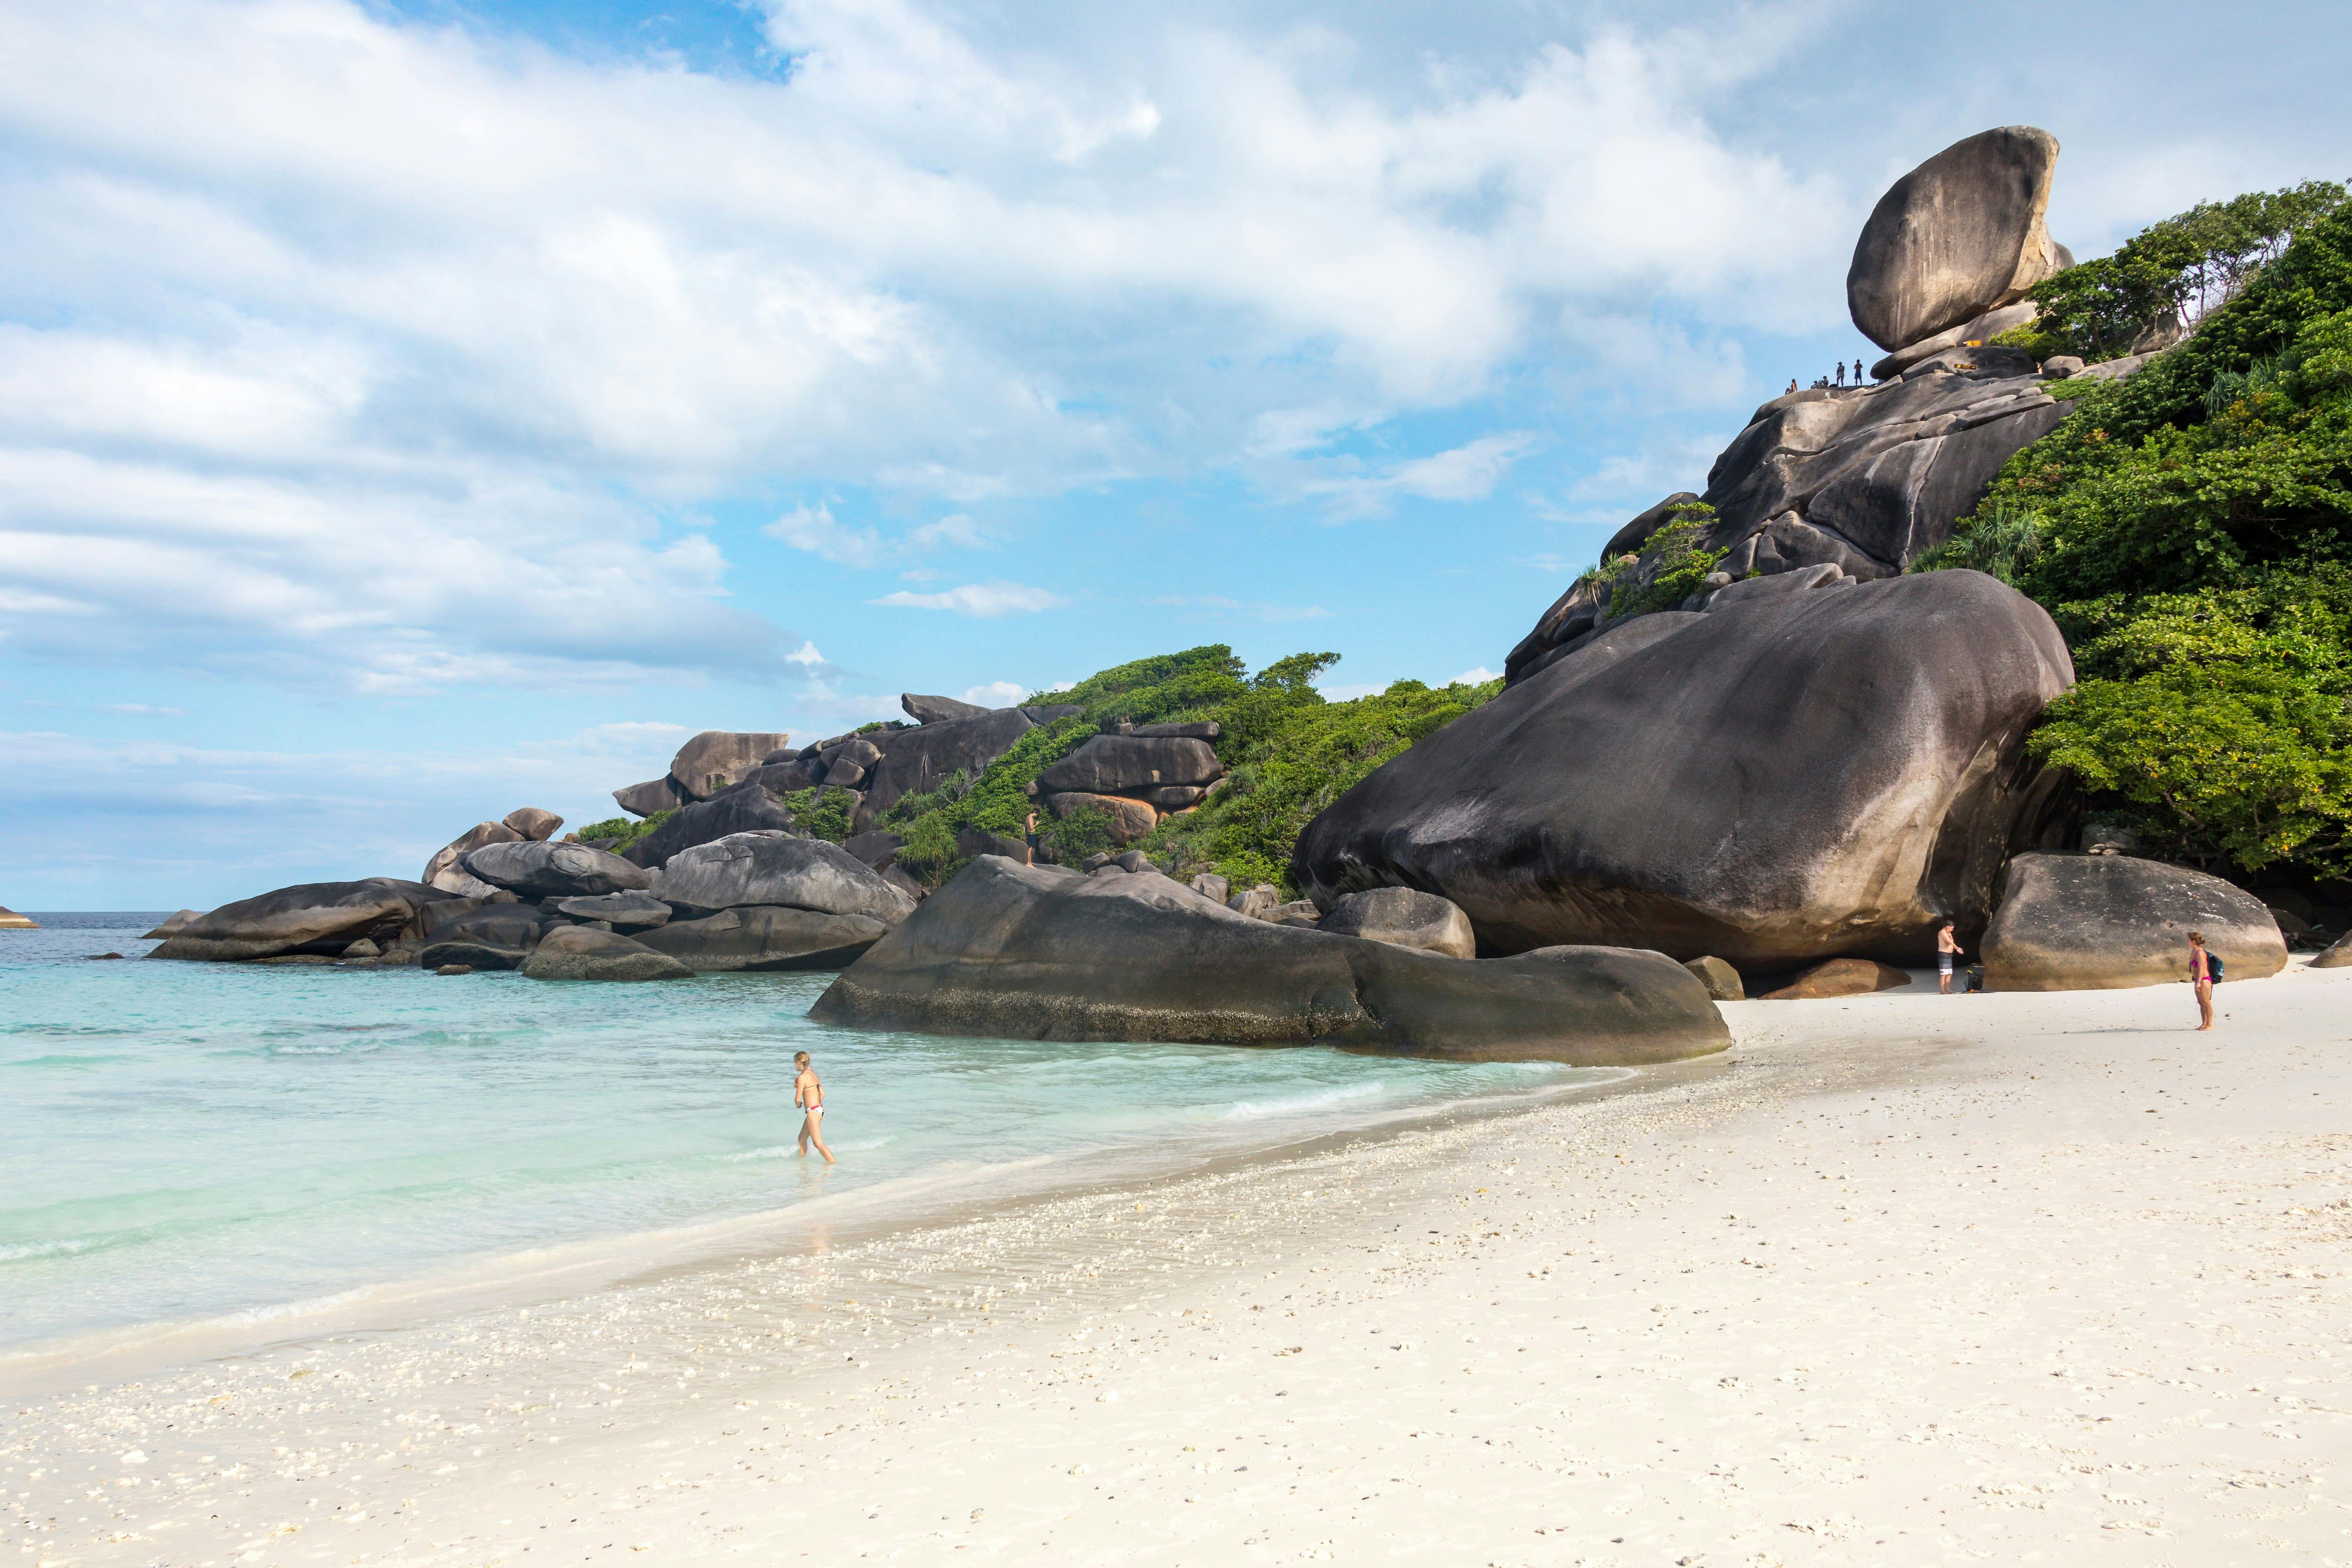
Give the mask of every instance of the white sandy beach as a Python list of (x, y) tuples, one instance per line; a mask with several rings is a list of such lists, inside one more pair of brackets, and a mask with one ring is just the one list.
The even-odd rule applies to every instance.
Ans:
[(10, 1400), (0, 1462), (11, 1562), (42, 1564), (961, 1562), (991, 1555), (1045, 1563), (1792, 1563), (2352, 1562), (2352, 970), (2224, 985), (2220, 1030), (2199, 1037), (2187, 989), (1942, 998), (1927, 984), (1850, 1002), (1732, 1005), (1734, 1051), (1571, 1101), (1107, 1193), (1021, 1205), (917, 1234), (676, 1271), (592, 1295)]

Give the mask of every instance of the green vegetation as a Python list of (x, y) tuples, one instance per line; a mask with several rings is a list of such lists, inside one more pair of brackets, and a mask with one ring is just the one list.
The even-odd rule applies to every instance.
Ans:
[(1667, 522), (1651, 533), (1640, 548), (1643, 557), (1656, 556), (1655, 574), (1645, 585), (1625, 576), (1613, 586), (1607, 612), (1612, 618), (1675, 607), (1698, 589), (1705, 577), (1715, 571), (1728, 551), (1706, 551), (1698, 547), (1698, 542), (1717, 519), (1715, 509), (1702, 501), (1690, 501), (1675, 507)]
[[(2302, 202), (2304, 233), (2265, 267), (2258, 246), (2209, 247), (2198, 289), (2233, 290), (2187, 341), (2126, 381), (2086, 385), (2056, 431), (2012, 458), (1975, 514), (1920, 569), (1970, 565), (2002, 577), (2049, 607), (2074, 648), (2081, 684), (2051, 709), (2031, 742), (2035, 754), (2074, 770), (2102, 817), (2135, 828), (2154, 853), (2221, 869), (2352, 877), (2352, 214), (2340, 187), (2311, 185), (2182, 215), (2245, 214), (2239, 234), (2276, 229), (2283, 203)], [(2178, 281), (2165, 300), (2189, 300)]]
[(624, 817), (609, 818), (587, 825), (576, 830), (576, 836), (583, 843), (595, 841), (609, 853), (621, 853), (668, 820), (676, 813), (663, 810), (641, 820)]
[[(897, 863), (927, 886), (940, 886), (964, 864), (956, 837), (968, 829), (1018, 840), (1034, 801), (1024, 786), (1085, 741), (1118, 724), (1214, 721), (1221, 727), (1215, 748), (1229, 772), (1228, 782), (1194, 811), (1167, 817), (1139, 848), (1184, 868), (1217, 870), (1242, 886), (1263, 880), (1286, 885), (1288, 855), (1298, 832), (1318, 810), (1380, 763), (1500, 690), (1500, 683), (1436, 689), (1405, 680), (1373, 697), (1329, 703), (1314, 688), (1313, 681), (1338, 660), (1332, 653), (1301, 653), (1276, 661), (1253, 676), (1225, 645), (1212, 645), (1141, 659), (1105, 670), (1065, 691), (1035, 693), (1028, 702), (1075, 704), (1081, 712), (1032, 731), (975, 780), (953, 775), (933, 793), (900, 799), (875, 825), (907, 837)], [(1114, 847), (1108, 816), (1082, 810), (1063, 822), (1041, 818), (1041, 836), (1055, 860), (1067, 865)], [(809, 810), (794, 796), (792, 803), (806, 822)]]

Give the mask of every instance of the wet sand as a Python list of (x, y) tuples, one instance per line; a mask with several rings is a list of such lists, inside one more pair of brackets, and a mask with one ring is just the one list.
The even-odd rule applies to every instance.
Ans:
[(1643, 1074), (1614, 1090), (1104, 1192), (1021, 1204), (910, 1232), (808, 1237), (793, 1251), (655, 1274), (570, 1299), (303, 1344), (8, 1403), (0, 1458), (12, 1562), (66, 1564), (853, 1562), (1644, 1563), (2352, 1561), (2352, 970), (2224, 985), (2220, 1030), (2197, 1036), (2187, 988), (1942, 999), (1927, 985), (1848, 1001), (1734, 1005), (1728, 1058)]

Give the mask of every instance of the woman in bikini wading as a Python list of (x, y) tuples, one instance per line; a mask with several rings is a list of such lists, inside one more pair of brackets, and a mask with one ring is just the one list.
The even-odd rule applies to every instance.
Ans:
[(794, 1093), (795, 1105), (804, 1110), (803, 1124), (798, 1139), (799, 1153), (803, 1158), (813, 1144), (828, 1164), (835, 1163), (821, 1134), (824, 1092), (808, 1052), (801, 1050), (794, 1058), (797, 1072)]

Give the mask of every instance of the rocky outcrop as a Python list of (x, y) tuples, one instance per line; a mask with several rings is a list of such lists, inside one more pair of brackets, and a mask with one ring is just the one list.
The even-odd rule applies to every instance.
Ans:
[(1910, 976), (1902, 970), (1865, 959), (1837, 958), (1811, 966), (1788, 984), (1764, 994), (1763, 1000), (1825, 999), (1864, 994), (1908, 985)]
[(562, 826), (564, 820), (560, 815), (536, 807), (523, 807), (509, 814), (502, 819), (502, 824), (519, 834), (526, 840), (541, 841), (551, 839)]
[(553, 900), (554, 910), (574, 920), (588, 922), (604, 922), (627, 934), (667, 925), (673, 915), (670, 906), (646, 891), (631, 890), (594, 896), (563, 898)]
[(2012, 125), (1979, 133), (1945, 149), (1895, 183), (1880, 199), (1857, 242), (1847, 280), (1849, 308), (1855, 325), (1883, 349), (1895, 350), (1962, 324), (1990, 310), (2021, 300), (2034, 285), (2073, 263), (2071, 255), (2049, 237), (2044, 222), (2059, 147), (2048, 132)]
[(1100, 813), (1108, 819), (1112, 841), (1122, 846), (1144, 838), (1157, 827), (1161, 816), (1192, 809), (1223, 781), (1225, 773), (1212, 745), (1220, 727), (1213, 721), (1135, 726), (1122, 723), (1116, 731), (1095, 736), (1042, 772), (1027, 789), (1057, 821), (1085, 810)]
[(685, 743), (674, 756), (669, 770), (660, 778), (614, 791), (614, 797), (625, 811), (642, 817), (708, 799), (738, 784), (770, 757), (789, 748), (790, 735), (781, 732), (712, 731), (700, 732)]
[(0, 930), (34, 930), (40, 929), (37, 923), (26, 916), (0, 906)]
[(772, 906), (728, 909), (703, 918), (676, 921), (637, 937), (644, 945), (679, 960), (697, 973), (772, 972), (842, 969), (857, 959), (890, 929), (881, 921), (864, 915), (840, 915), (805, 909)]
[(1718, 1002), (1745, 1000), (1745, 992), (1740, 973), (1731, 965), (1719, 958), (1709, 955), (1685, 962), (1684, 967), (1701, 982), (1711, 998)]
[(415, 942), (417, 964), (428, 971), (453, 964), (481, 971), (519, 969), (551, 923), (545, 912), (530, 905), (506, 903), (460, 909), (444, 918), (427, 918)]
[(852, 857), (877, 872), (887, 870), (894, 862), (898, 852), (908, 842), (902, 835), (885, 831), (871, 831), (848, 837), (841, 847)]
[(1470, 1060), (1549, 1060), (1588, 1065), (1671, 1060), (1723, 1050), (1729, 1036), (1699, 983), (1660, 954), (1606, 949), (1559, 949), (1503, 960), (1468, 961), (1307, 929), (1273, 925), (1229, 911), (1168, 877), (1024, 867), (992, 856), (975, 861), (834, 982), (810, 1015), (824, 1023), (951, 1035), (1063, 1040), (1152, 1040), (1244, 1045), (1330, 1044), (1362, 1051)]
[(454, 897), (482, 897), (496, 889), (469, 874), (463, 867), (463, 858), (474, 850), (492, 844), (523, 842), (527, 836), (505, 823), (486, 821), (478, 824), (430, 857), (420, 880)]
[(754, 783), (728, 790), (709, 800), (679, 807), (672, 816), (620, 853), (631, 863), (647, 868), (658, 868), (681, 851), (741, 833), (791, 830), (796, 825), (793, 814), (774, 795)]
[(2055, 785), (2022, 755), (2026, 730), (2073, 679), (2063, 638), (2040, 606), (1989, 576), (1954, 571), (1759, 595), (1679, 619), (1645, 642), (1638, 621), (1543, 668), (1373, 772), (1313, 820), (1297, 841), (1291, 879), (1322, 904), (1374, 886), (1410, 886), (1450, 899), (1468, 914), (1485, 951), (1514, 952), (1567, 942), (1658, 948), (1683, 959), (1711, 953), (1743, 966), (1776, 968), (1843, 953), (1923, 956), (1941, 915), (1980, 928), (2002, 859), (2035, 841)]
[(787, 906), (830, 914), (864, 916), (893, 927), (914, 910), (914, 901), (838, 846), (819, 840), (757, 833), (734, 836), (682, 852), (664, 865), (653, 885), (654, 893), (680, 911), (704, 914), (752, 906)]
[(479, 880), (528, 900), (590, 896), (649, 888), (654, 879), (646, 869), (621, 857), (583, 845), (556, 842), (497, 843), (468, 853), (462, 861), (466, 870)]
[(174, 913), (144, 934), (143, 940), (164, 940), (178, 934), (201, 917), (202, 911), (190, 909), (184, 909)]
[(2226, 984), (2276, 974), (2288, 962), (2284, 940), (2268, 909), (2257, 898), (2221, 879), (2182, 867), (2116, 854), (2086, 855), (2021, 854), (2010, 865), (2000, 907), (1979, 945), (1988, 991), (2038, 991), (2125, 988), (2183, 981), (2189, 977), (2188, 931), (2198, 931), (2224, 963)]
[(400, 879), (376, 878), (359, 881), (296, 885), (225, 905), (194, 920), (148, 954), (150, 958), (225, 962), (247, 962), (297, 954), (333, 956), (363, 938), (382, 948), (390, 946), (419, 911), (447, 898), (439, 889)]
[(2315, 969), (2326, 969), (2352, 966), (2352, 934), (2348, 934), (2335, 942), (2310, 960), (2308, 967)]
[(994, 711), (982, 706), (941, 696), (929, 696), (907, 693), (901, 696), (901, 707), (919, 726), (978, 718)]
[(1319, 930), (1466, 959), (1475, 958), (1475, 937), (1468, 919), (1460, 909), (1444, 899), (1407, 888), (1386, 887), (1342, 896), (1317, 921)]
[(625, 811), (640, 817), (649, 817), (661, 812), (675, 810), (691, 802), (688, 796), (666, 774), (659, 778), (613, 791), (613, 798)]
[(1105, 818), (1111, 842), (1123, 847), (1147, 837), (1157, 828), (1160, 816), (1158, 809), (1147, 801), (1130, 797), (1071, 790), (1041, 795), (1039, 801), (1055, 820), (1066, 820), (1080, 812), (1097, 812)]
[(626, 936), (585, 926), (562, 926), (547, 932), (520, 966), (524, 977), (538, 980), (625, 982), (690, 978), (694, 971), (677, 958), (655, 951)]

